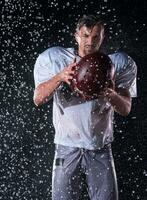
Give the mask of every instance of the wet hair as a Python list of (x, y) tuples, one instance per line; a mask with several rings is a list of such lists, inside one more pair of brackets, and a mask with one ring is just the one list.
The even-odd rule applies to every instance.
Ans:
[(92, 28), (96, 25), (100, 26), (99, 25), (104, 29), (104, 22), (97, 17), (98, 16), (92, 15), (83, 15), (83, 17), (81, 17), (78, 21), (77, 25), (76, 26), (76, 31), (78, 31), (84, 26), (86, 26), (88, 28)]

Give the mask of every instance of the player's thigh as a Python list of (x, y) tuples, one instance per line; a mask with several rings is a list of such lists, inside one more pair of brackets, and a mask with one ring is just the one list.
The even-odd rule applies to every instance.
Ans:
[(76, 200), (78, 199), (80, 187), (79, 188), (80, 182), (80, 174), (79, 159), (78, 151), (75, 149), (74, 149), (67, 147), (68, 148), (61, 146), (60, 147), (55, 153), (55, 156), (53, 165), (52, 180), (52, 199), (54, 200), (58, 200), (62, 199), (67, 200), (71, 199), (72, 200)]
[(86, 178), (88, 187), (88, 192), (91, 199), (92, 200), (117, 200), (118, 198), (118, 193), (116, 176), (114, 162), (112, 154), (111, 149), (109, 149), (103, 152), (97, 152), (93, 157), (91, 154), (89, 160), (91, 160), (88, 165)]

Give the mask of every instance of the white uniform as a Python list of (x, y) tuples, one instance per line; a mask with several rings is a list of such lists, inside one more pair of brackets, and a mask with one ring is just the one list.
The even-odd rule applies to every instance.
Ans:
[[(85, 101), (73, 95), (69, 89), (66, 84), (62, 84), (54, 91), (53, 112), (53, 122), (55, 129), (55, 136), (54, 143), (72, 147), (77, 147), (91, 150), (103, 148), (107, 144), (113, 142), (113, 117), (114, 111), (112, 106), (107, 102), (105, 98), (101, 97), (95, 100), (89, 101)], [(48, 49), (39, 55), (35, 64), (34, 73), (35, 85), (36, 87), (40, 84), (50, 79), (66, 67), (73, 61), (74, 57), (76, 57), (77, 63), (81, 58), (75, 54), (75, 50), (71, 48), (53, 47)], [(125, 88), (129, 89), (132, 97), (136, 97), (136, 76), (137, 70), (136, 65), (132, 58), (124, 53), (115, 53), (110, 55), (109, 55), (114, 65), (115, 71), (115, 86), (119, 88)]]
[[(82, 184), (86, 182), (88, 194), (91, 200), (118, 200), (118, 191), (114, 163), (111, 148), (111, 143), (113, 140), (113, 117), (114, 111), (112, 106), (102, 97), (98, 98), (97, 100), (87, 101), (82, 100), (74, 95), (66, 84), (62, 83), (54, 92), (53, 111), (53, 122), (55, 129), (55, 139), (56, 147), (53, 167), (52, 186), (52, 199), (55, 200), (75, 200), (79, 199), (79, 195), (81, 190)], [(73, 61), (75, 56), (77, 61), (81, 60), (75, 53), (74, 49), (72, 48), (53, 47), (40, 54), (36, 62), (34, 72), (35, 84), (36, 88), (40, 84), (50, 79)], [(127, 55), (123, 53), (115, 53), (110, 56), (115, 68), (115, 87), (126, 88), (130, 91), (132, 97), (136, 97), (136, 74), (137, 72), (135, 62)]]

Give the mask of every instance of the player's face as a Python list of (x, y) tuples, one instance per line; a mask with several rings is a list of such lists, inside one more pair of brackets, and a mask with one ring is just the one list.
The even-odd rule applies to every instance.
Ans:
[(81, 27), (81, 29), (77, 32), (75, 33), (75, 37), (78, 44), (79, 52), (80, 53), (84, 56), (85, 55), (90, 54), (88, 53), (93, 53), (99, 49), (102, 43), (104, 36), (104, 30), (102, 26), (101, 25), (97, 25), (95, 26), (91, 29), (92, 28), (88, 28), (85, 26)]

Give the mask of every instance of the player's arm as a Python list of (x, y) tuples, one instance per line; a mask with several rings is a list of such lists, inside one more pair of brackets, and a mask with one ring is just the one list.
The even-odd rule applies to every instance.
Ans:
[(36, 106), (40, 105), (48, 101), (48, 99), (52, 94), (57, 87), (62, 83), (60, 82), (65, 82), (69, 84), (70, 84), (70, 81), (68, 80), (72, 79), (72, 76), (74, 72), (73, 68), (76, 64), (75, 60), (74, 62), (67, 67), (65, 68), (59, 73), (49, 80), (43, 83), (39, 84), (36, 88), (34, 92), (33, 100)]
[(108, 99), (116, 112), (123, 116), (127, 116), (130, 112), (132, 103), (132, 97), (135, 97), (136, 95), (136, 81), (137, 71), (137, 67), (135, 62), (131, 57), (124, 53), (117, 53), (113, 59), (113, 64), (114, 62), (116, 66), (119, 66), (115, 72), (115, 76), (113, 81), (110, 84), (110, 88), (108, 88), (106, 92), (107, 94)]
[(106, 96), (108, 100), (114, 108), (114, 110), (118, 113), (123, 116), (127, 116), (130, 112), (131, 109), (132, 99), (130, 95), (130, 93), (128, 89), (118, 88), (114, 90), (115, 89), (108, 88), (106, 92), (105, 91), (105, 96)]

